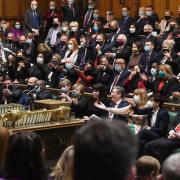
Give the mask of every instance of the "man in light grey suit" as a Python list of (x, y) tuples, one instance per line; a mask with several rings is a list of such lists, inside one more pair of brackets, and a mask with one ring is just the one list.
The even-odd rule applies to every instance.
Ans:
[(58, 17), (54, 17), (53, 20), (53, 27), (51, 28), (50, 29), (47, 36), (45, 40), (45, 43), (49, 45), (53, 50), (58, 43), (58, 38), (59, 40), (58, 35), (58, 33), (62, 32), (61, 31), (60, 26), (60, 22)]

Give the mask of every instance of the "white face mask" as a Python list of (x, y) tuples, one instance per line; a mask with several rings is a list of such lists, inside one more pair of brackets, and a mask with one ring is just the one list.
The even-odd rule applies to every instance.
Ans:
[(16, 29), (20, 29), (21, 27), (21, 25), (17, 25), (19, 24), (15, 25), (15, 27)]
[(134, 33), (135, 32), (135, 28), (130, 28), (129, 31), (130, 33)]
[(36, 5), (32, 5), (31, 7), (34, 11), (35, 9), (36, 11), (37, 7)]
[(135, 95), (133, 98), (133, 101), (137, 104), (139, 104), (141, 100), (139, 95)]
[(68, 2), (70, 5), (74, 4), (74, 1), (76, 0), (68, 0)]
[(67, 32), (68, 31), (68, 27), (64, 27), (66, 26), (62, 27), (62, 30), (63, 32)]
[(153, 103), (150, 99), (146, 104), (147, 107), (149, 108), (153, 108)]
[(55, 10), (55, 6), (54, 5), (50, 5), (49, 9), (51, 10)]
[(43, 64), (44, 60), (42, 57), (37, 57), (37, 60), (36, 60), (38, 64)]
[(77, 32), (78, 28), (79, 27), (72, 27), (71, 29), (73, 32)]
[(157, 69), (153, 68), (151, 68), (151, 74), (154, 76), (156, 76), (157, 72)]
[(69, 44), (68, 43), (68, 48), (69, 50), (73, 50), (73, 45)]

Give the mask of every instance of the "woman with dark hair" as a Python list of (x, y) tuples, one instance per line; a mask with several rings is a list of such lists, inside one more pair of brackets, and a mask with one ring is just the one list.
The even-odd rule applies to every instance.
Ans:
[(5, 162), (5, 178), (8, 179), (30, 180), (47, 180), (48, 178), (47, 173), (45, 167), (44, 160), (45, 156), (44, 151), (45, 151), (41, 140), (39, 136), (36, 133), (32, 132), (19, 132), (15, 134), (11, 136), (10, 136), (9, 140), (8, 145)]
[(14, 22), (13, 28), (9, 31), (14, 34), (15, 40), (18, 41), (19, 37), (23, 35), (24, 35), (24, 33), (22, 29), (23, 29), (23, 26), (21, 22), (17, 20)]
[(98, 83), (94, 85), (93, 86), (92, 96), (89, 100), (88, 108), (87, 113), (88, 116), (91, 116), (93, 114), (102, 118), (107, 116), (107, 111), (97, 108), (95, 105), (97, 103), (99, 104), (101, 102), (107, 106), (108, 108), (110, 101), (107, 96), (107, 93), (103, 84), (99, 83)]
[(140, 39), (136, 31), (136, 27), (135, 24), (132, 23), (129, 28), (129, 33), (127, 35), (127, 42), (129, 46), (132, 46), (133, 43), (137, 41), (140, 41)]
[(127, 79), (125, 81), (125, 88), (127, 93), (133, 93), (135, 89), (139, 88), (146, 89), (146, 77), (143, 73), (142, 75), (142, 69), (140, 65), (135, 65), (131, 73)]

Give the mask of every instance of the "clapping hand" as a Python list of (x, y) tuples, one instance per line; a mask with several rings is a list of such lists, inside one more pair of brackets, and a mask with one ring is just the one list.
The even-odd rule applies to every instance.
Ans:
[(102, 103), (103, 102), (97, 103), (97, 102), (93, 105), (96, 107), (104, 110), (108, 108)]

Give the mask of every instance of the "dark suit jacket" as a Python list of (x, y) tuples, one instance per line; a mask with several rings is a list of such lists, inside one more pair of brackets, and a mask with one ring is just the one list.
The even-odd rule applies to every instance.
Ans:
[[(33, 31), (31, 30), (35, 28), (36, 29), (34, 26), (34, 22), (33, 11), (32, 9), (28, 9), (25, 14), (25, 15), (24, 19), (25, 18), (24, 22), (25, 26), (24, 29), (25, 33), (28, 33)], [(41, 30), (43, 26), (43, 18), (39, 10), (36, 10), (36, 14), (38, 19), (38, 29)]]
[[(127, 123), (128, 119), (127, 121), (127, 117), (120, 115), (114, 114), (113, 119), (113, 120), (117, 120), (122, 121), (126, 123)], [(118, 106), (117, 108), (122, 108), (128, 106), (128, 103), (126, 101), (122, 100)]]
[(121, 58), (125, 59), (126, 63), (126, 65), (129, 61), (129, 60), (131, 53), (132, 49), (131, 51), (131, 47), (126, 44), (120, 51), (119, 48), (113, 48), (113, 52), (116, 53), (116, 58)]
[(129, 32), (129, 28), (130, 26), (134, 21), (135, 20), (131, 17), (129, 16), (126, 18), (124, 18), (119, 21), (119, 26), (121, 30), (120, 32), (124, 34), (127, 34)]
[[(144, 52), (144, 54), (143, 52), (139, 61), (139, 65), (143, 66), (142, 67), (142, 70), (145, 72), (146, 66), (148, 66), (147, 71), (146, 73), (149, 74), (150, 74), (150, 70), (153, 63), (156, 62), (157, 62), (158, 53), (157, 52), (153, 50), (150, 56), (150, 60), (149, 57), (148, 53)], [(149, 58), (149, 62), (148, 60)]]
[(136, 31), (138, 35), (141, 34), (143, 34), (144, 24), (145, 26), (148, 22), (147, 18), (142, 18), (144, 19), (137, 19), (135, 24), (136, 28)]
[(73, 15), (73, 11), (68, 4), (66, 5), (65, 5), (61, 7), (63, 14), (63, 21), (66, 21), (70, 23), (70, 22), (74, 21), (78, 21), (79, 15), (79, 14), (78, 10), (76, 6), (72, 6), (74, 7), (74, 13)]
[[(157, 114), (156, 121), (154, 127), (151, 127), (150, 131), (152, 131), (156, 133), (161, 137), (163, 137), (167, 135), (168, 131), (169, 119), (169, 115), (167, 111), (168, 110), (166, 110), (162, 108), (160, 108)], [(153, 110), (152, 108), (148, 108), (140, 109), (135, 108), (134, 111), (136, 114), (143, 115), (148, 115), (148, 123), (150, 127), (151, 125), (151, 119), (153, 114)]]
[[(130, 74), (130, 71), (129, 73), (128, 68), (125, 68), (121, 74), (116, 85), (116, 86), (120, 86), (124, 87), (124, 85), (125, 81)], [(112, 80), (112, 81), (111, 85), (113, 83), (114, 79), (117, 74), (115, 72), (114, 77)]]
[(50, 99), (52, 99), (52, 94), (47, 90), (42, 90), (42, 91), (36, 94), (36, 100)]

